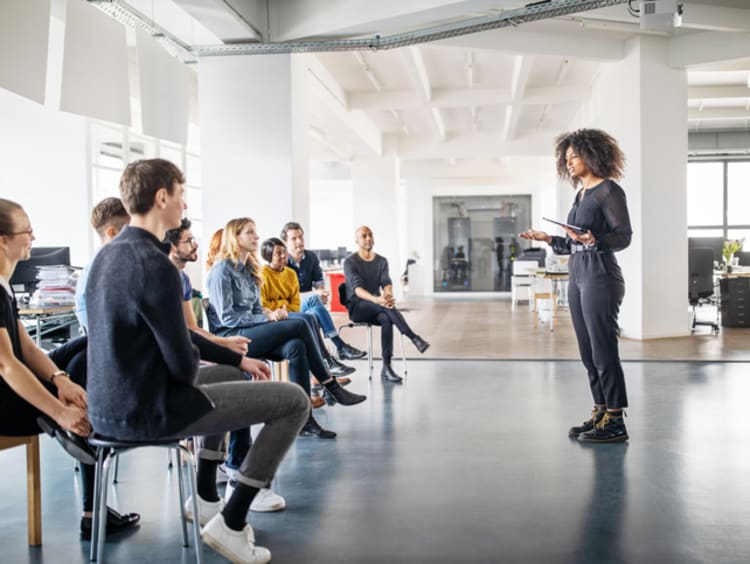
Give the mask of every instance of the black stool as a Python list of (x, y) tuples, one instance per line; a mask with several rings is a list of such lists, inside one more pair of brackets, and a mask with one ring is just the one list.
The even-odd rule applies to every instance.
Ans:
[(108, 438), (93, 433), (88, 442), (98, 450), (95, 475), (94, 498), (90, 560), (102, 563), (106, 534), (107, 510), (107, 499), (110, 482), (110, 473), (112, 461), (116, 463), (120, 454), (133, 449), (145, 447), (159, 447), (175, 451), (178, 478), (183, 546), (189, 547), (186, 520), (184, 511), (185, 493), (183, 485), (183, 455), (187, 461), (189, 485), (192, 498), (194, 544), (197, 564), (202, 564), (202, 547), (200, 530), (197, 485), (193, 457), (189, 450), (176, 439), (170, 439), (147, 441), (126, 441)]

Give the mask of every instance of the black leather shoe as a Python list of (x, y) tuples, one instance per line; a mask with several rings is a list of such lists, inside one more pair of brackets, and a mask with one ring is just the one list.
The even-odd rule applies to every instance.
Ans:
[(322, 428), (314, 418), (311, 415), (308, 420), (300, 431), (300, 436), (314, 436), (323, 439), (333, 439), (337, 436), (335, 432), (328, 430)]
[(604, 416), (606, 410), (595, 407), (592, 410), (591, 417), (580, 425), (571, 427), (569, 430), (569, 437), (576, 437), (582, 433), (584, 433), (593, 430), (595, 427)]
[(412, 338), (412, 342), (420, 353), (423, 353), (429, 348), (430, 344), (422, 339), (420, 336), (416, 335)]
[(339, 348), (337, 352), (337, 355), (340, 360), (354, 360), (362, 358), (367, 355), (366, 351), (360, 350), (345, 343), (343, 347)]
[(335, 377), (344, 376), (353, 373), (356, 369), (352, 367), (344, 365), (331, 356), (327, 356), (329, 357), (323, 359), (326, 367), (331, 375)]
[[(137, 513), (120, 514), (111, 508), (107, 508), (107, 519), (106, 532), (108, 536), (112, 534), (124, 531), (135, 526), (140, 522), (141, 516)], [(81, 530), (81, 537), (87, 540), (91, 539), (93, 519), (89, 517), (82, 517), (80, 526)]]
[(367, 400), (366, 396), (347, 391), (343, 388), (335, 380), (329, 383), (324, 384), (330, 394), (336, 401), (338, 403), (342, 405), (355, 405)]
[(37, 418), (37, 423), (40, 428), (50, 436), (56, 439), (65, 451), (80, 462), (85, 464), (92, 465), (96, 465), (96, 454), (94, 450), (84, 438), (60, 427), (54, 420), (44, 415)]
[(397, 383), (403, 383), (403, 378), (398, 375), (392, 368), (390, 365), (384, 365), (381, 371), (381, 377), (384, 381), (388, 382)]

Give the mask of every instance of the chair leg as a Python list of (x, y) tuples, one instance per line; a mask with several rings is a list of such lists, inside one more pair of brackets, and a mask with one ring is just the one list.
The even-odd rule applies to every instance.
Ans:
[(97, 560), (100, 564), (104, 561), (103, 556), (104, 548), (106, 541), (107, 507), (107, 502), (108, 492), (110, 485), (110, 474), (113, 458), (117, 458), (119, 454), (118, 450), (112, 449), (110, 455), (105, 458), (102, 471), (102, 476), (100, 485), (101, 489), (99, 497), (99, 501), (95, 510), (99, 512), (98, 527), (97, 550)]
[[(170, 469), (170, 471), (173, 467), (172, 454), (172, 450), (170, 447), (168, 450), (167, 448), (168, 462), (168, 469)], [(179, 461), (179, 456), (178, 459)]]
[(101, 488), (104, 459), (108, 449), (100, 447), (97, 452), (97, 461), (95, 470), (94, 493), (93, 506), (92, 529), (90, 545), (90, 560), (96, 562), (98, 545), (98, 528), (100, 516), (99, 507), (99, 501), (101, 493)]
[[(200, 529), (198, 502), (197, 481), (194, 461), (193, 456), (186, 448), (180, 445), (178, 447), (184, 456), (187, 462), (188, 472), (188, 480), (192, 499), (193, 523), (193, 532), (197, 564), (202, 564), (202, 543)], [(186, 519), (183, 511), (183, 521)]]
[(373, 332), (372, 325), (367, 325), (368, 333), (368, 358), (369, 376), (369, 380), (372, 380), (374, 366), (373, 343)]
[(402, 358), (403, 372), (404, 378), (406, 378), (408, 372), (407, 367), (407, 363), (405, 354), (404, 337), (402, 333), (400, 333), (400, 337), (401, 351)]
[[(184, 512), (185, 496), (183, 472), (183, 466), (181, 462), (181, 450), (178, 448), (174, 448), (177, 464), (178, 487), (181, 512)], [(189, 546), (186, 520), (182, 514), (181, 525), (182, 539), (184, 548)], [(171, 455), (173, 448), (169, 448), (168, 452), (171, 462)]]
[(27, 464), (27, 493), (28, 515), (28, 541), (30, 546), (40, 546), (42, 542), (41, 494), (40, 475), (40, 460), (39, 437), (35, 434), (26, 446)]
[(114, 471), (113, 484), (117, 484), (118, 482), (119, 468), (119, 456), (116, 456), (114, 462)]

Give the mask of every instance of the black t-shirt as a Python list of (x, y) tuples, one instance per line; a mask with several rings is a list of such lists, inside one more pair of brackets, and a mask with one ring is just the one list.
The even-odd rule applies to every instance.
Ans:
[[(9, 295), (4, 287), (0, 285), (0, 327), (4, 329), (8, 332), (14, 355), (19, 361), (23, 362), (20, 340), (18, 329), (18, 310), (16, 300), (13, 294)], [(4, 404), (12, 397), (17, 395), (9, 386), (4, 378), (0, 378), (0, 407)]]

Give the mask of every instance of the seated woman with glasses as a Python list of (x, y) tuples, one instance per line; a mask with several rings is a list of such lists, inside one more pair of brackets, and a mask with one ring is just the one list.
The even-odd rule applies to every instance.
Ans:
[(271, 238), (264, 241), (261, 246), (261, 256), (267, 263), (262, 269), (261, 302), (264, 308), (272, 311), (283, 308), (288, 312), (288, 317), (295, 319), (301, 319), (306, 322), (317, 339), (318, 347), (331, 374), (337, 377), (353, 373), (355, 369), (339, 362), (330, 354), (325, 344), (321, 328), (316, 315), (312, 311), (300, 312), (300, 289), (298, 277), (294, 270), (287, 266), (288, 256), (286, 246), (279, 238)]
[[(341, 405), (354, 405), (364, 401), (366, 396), (349, 392), (342, 388), (326, 367), (313, 334), (306, 323), (299, 319), (290, 319), (285, 309), (263, 310), (260, 299), (260, 266), (255, 255), (259, 239), (254, 221), (246, 217), (230, 220), (224, 228), (221, 249), (207, 277), (210, 304), (207, 312), (212, 330), (220, 336), (241, 335), (249, 338), (248, 355), (256, 358), (285, 359), (289, 361), (289, 378), (310, 394), (310, 371)], [(300, 434), (332, 439), (337, 435), (320, 427), (311, 414)]]
[[(83, 514), (80, 525), (81, 536), (87, 540), (91, 536), (95, 464), (95, 454), (84, 438), (91, 432), (91, 426), (87, 415), (86, 372), (86, 357), (87, 337), (79, 337), (57, 348), (48, 355), (38, 347), (28, 334), (18, 315), (17, 303), (9, 282), (18, 262), (29, 258), (34, 237), (28, 216), (19, 204), (0, 198), (0, 435), (17, 436), (33, 435), (45, 431), (58, 440), (63, 448), (81, 463)], [(107, 518), (107, 534), (133, 527), (140, 521), (140, 515), (133, 513), (121, 515), (109, 508)]]

